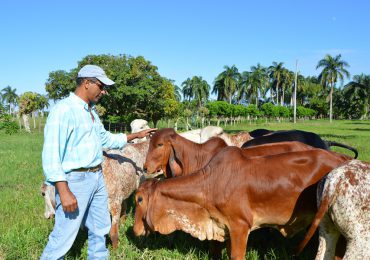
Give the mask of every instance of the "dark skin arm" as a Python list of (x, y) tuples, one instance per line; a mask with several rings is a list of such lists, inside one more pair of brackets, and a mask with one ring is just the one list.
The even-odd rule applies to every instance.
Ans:
[[(76, 198), (74, 195), (70, 190), (66, 181), (59, 181), (61, 182), (56, 182), (55, 185), (59, 193), (63, 210), (65, 212), (74, 212), (78, 207), (78, 203)], [(137, 138), (142, 138), (148, 136), (157, 130), (156, 128), (151, 128), (153, 129), (149, 129), (138, 132), (137, 133), (127, 134), (127, 141), (130, 141)]]
[(70, 190), (66, 181), (59, 181), (61, 182), (56, 182), (55, 185), (59, 193), (63, 210), (65, 212), (73, 212), (78, 208), (78, 204), (77, 200), (74, 195)]
[(127, 141), (130, 141), (137, 138), (141, 138), (149, 136), (150, 134), (155, 132), (158, 129), (156, 128), (152, 128), (150, 129), (142, 130), (142, 131), (135, 133), (127, 134)]

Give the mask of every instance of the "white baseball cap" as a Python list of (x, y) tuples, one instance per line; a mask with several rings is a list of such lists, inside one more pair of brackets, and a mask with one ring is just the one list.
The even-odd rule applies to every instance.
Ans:
[(86, 77), (95, 78), (102, 82), (105, 85), (111, 85), (115, 84), (115, 82), (108, 78), (105, 72), (101, 67), (94, 65), (86, 65), (82, 67), (78, 73), (78, 78), (84, 78)]

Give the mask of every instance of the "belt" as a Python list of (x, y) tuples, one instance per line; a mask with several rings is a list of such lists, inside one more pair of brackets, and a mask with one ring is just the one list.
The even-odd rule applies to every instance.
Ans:
[(87, 168), (82, 168), (74, 169), (71, 171), (76, 172), (94, 172), (98, 171), (102, 169), (101, 164), (98, 165), (93, 167)]

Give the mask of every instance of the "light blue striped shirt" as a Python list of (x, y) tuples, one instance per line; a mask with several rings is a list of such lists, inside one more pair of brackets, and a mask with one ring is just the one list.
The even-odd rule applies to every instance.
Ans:
[(60, 181), (66, 181), (65, 174), (72, 171), (73, 169), (93, 167), (99, 165), (103, 160), (102, 147), (114, 149), (121, 148), (127, 143), (127, 136), (124, 134), (113, 134), (105, 130), (94, 107), (91, 110), (94, 120), (93, 122), (87, 103), (73, 93), (70, 96), (62, 100), (53, 107), (48, 117), (44, 131), (44, 142), (42, 154), (42, 164), (46, 183), (51, 184)]

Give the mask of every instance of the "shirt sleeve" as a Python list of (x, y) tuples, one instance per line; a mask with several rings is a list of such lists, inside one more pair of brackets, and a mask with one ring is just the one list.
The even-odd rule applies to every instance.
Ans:
[(54, 185), (55, 182), (66, 181), (65, 173), (62, 167), (63, 158), (66, 152), (66, 148), (69, 136), (72, 131), (73, 126), (71, 117), (67, 115), (69, 115), (68, 109), (62, 106), (58, 106), (53, 109), (50, 113), (47, 120), (44, 131), (44, 142), (42, 154), (42, 161), (43, 169), (45, 177), (45, 182), (48, 184)]
[[(98, 122), (100, 125), (100, 137), (102, 145), (103, 148), (116, 149), (122, 149), (127, 143), (127, 135), (122, 133), (118, 134), (113, 134), (106, 130), (100, 120), (101, 119), (97, 119), (100, 121)], [(94, 117), (97, 118), (98, 118), (98, 116)]]

